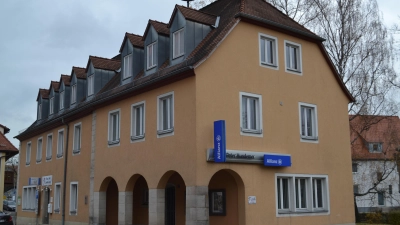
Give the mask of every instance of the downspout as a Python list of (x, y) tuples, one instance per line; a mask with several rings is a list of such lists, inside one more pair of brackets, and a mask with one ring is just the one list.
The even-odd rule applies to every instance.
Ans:
[(64, 118), (62, 118), (62, 123), (67, 126), (66, 133), (66, 146), (64, 154), (64, 162), (63, 187), (63, 198), (62, 205), (63, 203), (62, 210), (62, 225), (66, 224), (65, 223), (65, 210), (66, 188), (66, 179), (67, 171), (68, 153), (69, 133), (69, 124), (64, 122)]

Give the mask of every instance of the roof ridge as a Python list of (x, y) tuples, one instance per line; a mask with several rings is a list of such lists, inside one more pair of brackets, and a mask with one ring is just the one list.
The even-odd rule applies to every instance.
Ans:
[(121, 62), (121, 60), (111, 59), (102, 57), (89, 55), (89, 58), (93, 57), (91, 58), (96, 58), (104, 60), (110, 60), (114, 61)]
[(73, 66), (73, 68), (82, 69), (87, 69), (82, 67)]
[(156, 20), (149, 19), (149, 21), (160, 23), (166, 25), (167, 25), (169, 24)]
[(71, 75), (61, 74), (61, 76), (69, 76)]
[(197, 12), (198, 12), (212, 16), (217, 17), (219, 16), (217, 15), (216, 15), (209, 13), (198, 10), (191, 8), (190, 8), (176, 4), (176, 6), (184, 8), (190, 10)]
[(133, 36), (142, 37), (141, 35), (131, 33), (127, 32), (126, 33), (126, 34), (133, 35)]

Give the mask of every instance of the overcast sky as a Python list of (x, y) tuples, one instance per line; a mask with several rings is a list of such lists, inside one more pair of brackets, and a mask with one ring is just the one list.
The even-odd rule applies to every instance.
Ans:
[[(22, 130), (31, 125), (36, 119), (36, 99), (39, 88), (49, 88), (51, 80), (59, 81), (61, 73), (70, 75), (72, 66), (86, 67), (88, 56), (92, 55), (110, 58), (118, 54), (125, 32), (143, 35), (148, 19), (156, 20), (168, 23), (175, 4), (187, 5), (181, 0), (69, 0), (62, 1), (46, 0), (0, 0), (0, 117), (0, 123), (10, 128), (11, 132), (5, 136), (18, 148), (19, 141), (13, 138)], [(400, 23), (397, 10), (398, 0), (377, 0), (386, 24), (391, 27), (394, 23)]]

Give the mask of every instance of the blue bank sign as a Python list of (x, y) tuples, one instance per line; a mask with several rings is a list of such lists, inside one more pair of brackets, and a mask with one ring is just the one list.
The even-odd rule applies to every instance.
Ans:
[(218, 121), (214, 121), (214, 161), (218, 163), (221, 163), (226, 162), (226, 137), (225, 122), (224, 120), (220, 120)]
[(264, 157), (264, 166), (268, 166), (283, 167), (290, 167), (291, 165), (291, 156), (287, 155), (281, 155), (269, 154), (265, 154)]

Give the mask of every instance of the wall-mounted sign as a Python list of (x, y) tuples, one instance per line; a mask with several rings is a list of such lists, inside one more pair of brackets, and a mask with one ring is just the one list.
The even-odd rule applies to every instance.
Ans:
[(32, 177), (28, 178), (28, 185), (39, 185), (41, 184), (40, 179), (41, 178), (35, 177)]
[(218, 163), (225, 162), (226, 160), (226, 137), (225, 126), (225, 122), (224, 120), (220, 120), (218, 121), (214, 121), (214, 150), (215, 148), (214, 155), (214, 161)]
[(256, 196), (248, 196), (248, 203), (251, 204), (256, 204)]
[(269, 154), (265, 154), (264, 157), (264, 165), (267, 166), (284, 167), (290, 167), (291, 165), (291, 156), (289, 155), (281, 155)]
[(43, 176), (42, 179), (42, 185), (45, 186), (51, 186), (52, 184), (52, 175), (48, 175), (50, 176)]
[[(262, 152), (258, 152), (239, 150), (226, 150), (226, 162), (235, 163), (244, 163), (259, 164), (263, 164), (264, 166), (264, 161), (265, 155), (272, 155), (287, 156), (290, 160), (290, 155), (285, 155), (272, 153)], [(207, 149), (207, 153), (206, 160), (210, 162), (214, 162), (214, 158), (215, 152), (214, 154), (214, 149)]]

